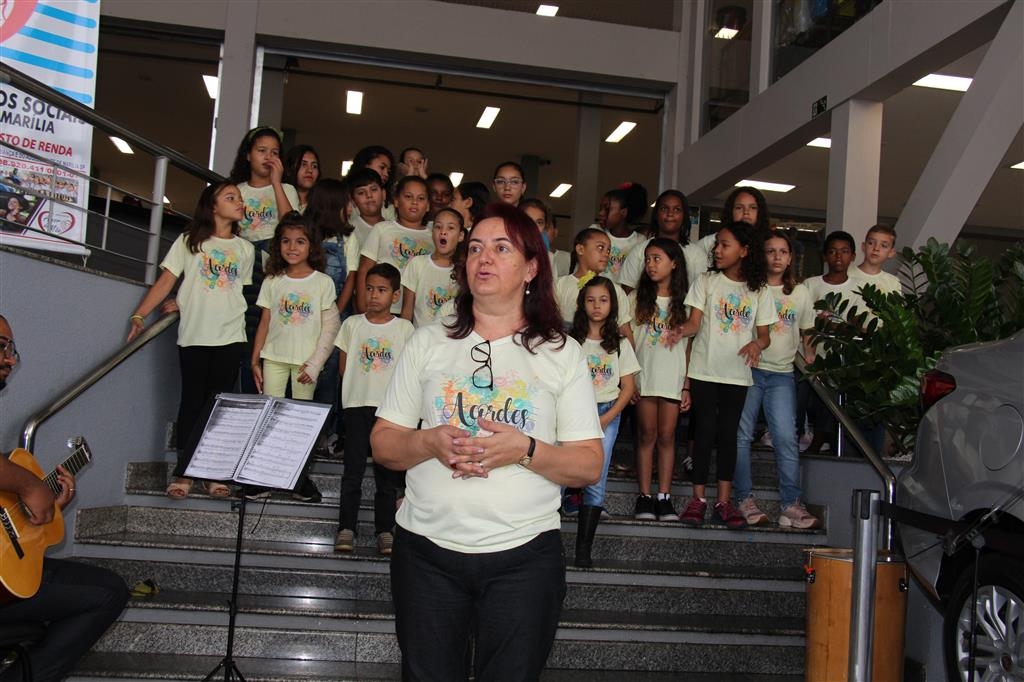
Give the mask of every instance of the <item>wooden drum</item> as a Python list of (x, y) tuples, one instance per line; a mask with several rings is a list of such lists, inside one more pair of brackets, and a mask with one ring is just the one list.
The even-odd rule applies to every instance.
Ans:
[[(806, 659), (806, 682), (847, 682), (848, 676), (853, 568), (853, 553), (851, 549), (814, 548), (807, 550)], [(903, 678), (903, 660), (908, 580), (906, 566), (902, 557), (880, 552), (877, 560), (872, 648), (872, 682), (900, 682)]]

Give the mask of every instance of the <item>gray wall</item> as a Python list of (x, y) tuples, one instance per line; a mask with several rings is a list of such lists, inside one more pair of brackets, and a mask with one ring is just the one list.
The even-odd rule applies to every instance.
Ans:
[[(21, 359), (0, 396), (0, 450), (7, 452), (19, 445), (24, 422), (122, 345), (128, 328), (127, 319), (145, 291), (143, 286), (51, 261), (45, 257), (0, 250), (0, 312), (11, 321)], [(80, 505), (89, 507), (118, 504), (123, 500), (126, 462), (164, 459), (165, 424), (175, 418), (179, 393), (175, 326), (141, 350), (39, 428), (34, 454), (47, 473), (68, 456), (63, 442), (71, 435), (85, 435), (94, 455), (94, 461), (79, 475), (77, 499), (65, 513), (69, 538), (73, 532), (73, 511)]]

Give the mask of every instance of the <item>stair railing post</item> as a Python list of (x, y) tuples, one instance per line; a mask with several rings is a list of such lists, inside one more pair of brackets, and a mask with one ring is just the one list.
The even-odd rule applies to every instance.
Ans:
[(877, 491), (859, 489), (854, 491), (852, 510), (854, 520), (853, 581), (850, 630), (848, 680), (852, 682), (870, 682), (871, 678), (874, 605), (880, 502), (881, 494)]
[(155, 282), (157, 275), (163, 212), (163, 198), (165, 194), (167, 175), (169, 160), (164, 156), (156, 156), (155, 161), (152, 202), (149, 229), (149, 238), (147, 248), (145, 280), (148, 285)]

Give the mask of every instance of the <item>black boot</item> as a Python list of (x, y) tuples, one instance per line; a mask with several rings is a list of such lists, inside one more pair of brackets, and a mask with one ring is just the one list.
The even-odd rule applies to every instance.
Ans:
[(593, 567), (593, 561), (591, 557), (591, 552), (594, 538), (602, 510), (600, 506), (581, 505), (579, 509), (578, 526), (576, 541), (576, 549), (574, 563), (575, 567), (588, 568)]

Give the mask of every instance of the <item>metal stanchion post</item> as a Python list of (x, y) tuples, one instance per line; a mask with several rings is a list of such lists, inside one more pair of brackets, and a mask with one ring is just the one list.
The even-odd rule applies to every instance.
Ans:
[(853, 577), (849, 653), (848, 681), (853, 682), (869, 682), (871, 678), (872, 652), (872, 640), (874, 628), (874, 606), (880, 501), (882, 495), (877, 491), (859, 489), (854, 491), (853, 504), (854, 532)]

